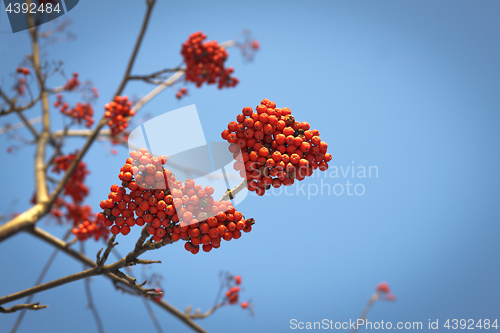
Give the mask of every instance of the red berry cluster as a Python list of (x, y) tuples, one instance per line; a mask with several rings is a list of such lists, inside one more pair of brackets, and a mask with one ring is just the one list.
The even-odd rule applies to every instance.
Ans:
[(127, 96), (116, 96), (115, 100), (105, 105), (105, 117), (109, 118), (108, 124), (111, 130), (113, 136), (115, 136), (122, 132), (128, 125), (128, 117), (135, 115), (135, 111), (131, 109), (131, 102), (129, 101)]
[[(84, 241), (92, 237), (97, 241), (102, 237), (103, 239), (108, 240), (109, 230), (102, 222), (97, 221), (90, 206), (88, 205), (73, 204), (65, 202), (61, 199), (61, 201), (58, 205), (66, 208), (67, 212), (65, 216), (68, 222), (71, 222), (75, 228), (71, 231), (80, 241)], [(58, 218), (62, 213), (61, 209), (54, 212), (50, 212)]]
[(57, 95), (57, 100), (54, 104), (54, 107), (59, 107), (60, 111), (64, 114), (73, 118), (77, 120), (78, 124), (81, 124), (84, 120), (86, 127), (90, 128), (94, 122), (93, 115), (93, 109), (90, 103), (83, 104), (79, 102), (77, 104), (74, 108), (69, 108), (69, 104), (63, 101), (62, 93)]
[(217, 83), (219, 89), (226, 87), (233, 87), (237, 85), (239, 80), (231, 75), (234, 71), (232, 67), (226, 69), (224, 63), (228, 57), (227, 51), (219, 45), (217, 41), (208, 41), (202, 42), (206, 39), (206, 35), (201, 32), (197, 32), (190, 35), (188, 39), (182, 46), (181, 53), (186, 64), (186, 80), (195, 83), (197, 87), (201, 87), (202, 83), (213, 84)]
[(235, 170), (240, 171), (240, 175), (247, 178), (247, 186), (250, 191), (254, 191), (261, 196), (272, 186), (277, 188), (282, 185), (289, 186), (293, 184), (295, 179), (300, 181), (313, 174), (314, 170), (318, 168), (322, 171), (328, 170), (328, 163), (332, 158), (331, 154), (327, 153), (328, 144), (320, 139), (318, 130), (310, 130), (310, 125), (306, 122), (301, 123), (296, 121), (289, 108), (277, 108), (274, 102), (264, 99), (254, 112), (251, 107), (244, 107), (242, 113), (237, 115), (237, 121), (233, 121), (228, 124), (228, 129), (221, 133), (222, 138), (232, 144), (228, 147), (236, 159), (240, 150), (242, 159), (237, 161), (234, 165)]
[(84, 241), (92, 237), (97, 241), (101, 237), (107, 241), (109, 233), (109, 229), (101, 222), (95, 220), (91, 222), (87, 220), (83, 221), (85, 222), (79, 224), (76, 228), (72, 229), (72, 233), (81, 241)]
[[(232, 279), (228, 281), (227, 285), (228, 289), (225, 294), (226, 300), (230, 305), (237, 304), (238, 302), (239, 297), (239, 293), (241, 289), (240, 286), (242, 281), (241, 276), (237, 275)], [(249, 302), (243, 302), (240, 304), (243, 309), (247, 309), (248, 308), (252, 313), (252, 304), (249, 300)], [(235, 285), (232, 284), (234, 283)]]
[(76, 226), (86, 220), (91, 220), (96, 216), (92, 212), (91, 206), (87, 205), (74, 204), (63, 202), (63, 206), (68, 210), (65, 216), (67, 220), (72, 222), (73, 226)]
[(30, 70), (27, 68), (18, 67), (16, 71), (17, 73), (25, 75), (29, 75), (30, 74)]
[(179, 99), (183, 98), (181, 97), (187, 94), (187, 88), (183, 87), (176, 93), (176, 98)]
[(260, 46), (260, 43), (256, 40), (255, 39), (252, 43), (252, 49), (255, 50), (259, 50)]
[[(167, 160), (165, 156), (153, 157), (146, 149), (142, 148), (138, 151), (133, 151), (120, 171), (119, 178), (122, 182), (122, 187), (113, 184), (107, 200), (101, 201), (100, 206), (104, 211), (97, 214), (97, 219), (110, 228), (113, 234), (121, 233), (126, 236), (130, 231), (130, 227), (135, 225), (142, 226), (148, 224), (147, 230), (155, 242), (173, 243), (181, 239), (185, 241), (185, 249), (194, 254), (198, 253), (201, 245), (204, 251), (208, 252), (215, 248), (219, 248), (222, 239), (228, 240), (241, 238), (241, 231), (250, 232), (254, 223), (253, 219), (245, 220), (240, 212), (236, 211), (229, 200), (219, 202), (213, 199), (214, 188), (208, 186), (204, 187), (195, 184), (194, 180), (189, 179), (184, 182), (178, 181), (170, 170), (163, 168)], [(130, 190), (128, 194), (126, 188)]]
[(53, 208), (50, 210), (50, 214), (57, 218), (59, 221), (60, 219), (63, 215), (63, 213), (60, 209), (56, 208)]
[[(65, 216), (67, 222), (71, 222), (74, 227), (71, 232), (81, 241), (85, 241), (89, 238), (93, 237), (97, 242), (101, 237), (106, 240), (108, 239), (109, 231), (107, 227), (101, 222), (97, 221), (89, 205), (73, 204), (66, 202), (61, 198), (57, 198), (50, 212), (60, 223), (63, 216)], [(63, 214), (63, 207), (67, 210), (66, 214)], [(34, 202), (33, 198), (31, 202)]]
[[(84, 183), (86, 176), (89, 173), (84, 162), (80, 161), (75, 169), (68, 182), (66, 183), (65, 188), (64, 195), (68, 195), (72, 197), (73, 201), (78, 204), (83, 201), (84, 197), (88, 195), (89, 189)], [(54, 165), (51, 171), (59, 174), (62, 171), (66, 171), (76, 156), (76, 153), (60, 156), (56, 157), (53, 162)]]
[(78, 73), (74, 72), (73, 77), (68, 80), (64, 87), (64, 90), (69, 90), (69, 91), (73, 90), (79, 86), (80, 85), (80, 81), (78, 78)]
[(225, 294), (228, 300), (229, 304), (234, 304), (238, 302), (239, 293), (240, 289), (239, 285), (240, 285), (242, 280), (241, 277), (242, 276), (237, 275), (234, 279), (234, 283), (237, 285), (229, 288), (229, 289)]
[(238, 303), (239, 294), (240, 288), (239, 286), (235, 286), (231, 288), (225, 293), (225, 294), (228, 300), (229, 304), (233, 304)]
[(376, 289), (377, 293), (383, 294), (387, 300), (394, 301), (396, 300), (396, 296), (392, 294), (389, 286), (387, 282), (382, 282), (376, 286)]

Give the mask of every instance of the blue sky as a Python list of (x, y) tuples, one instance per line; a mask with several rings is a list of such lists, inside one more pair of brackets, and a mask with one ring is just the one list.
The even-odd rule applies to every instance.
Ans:
[[(446, 319), (499, 319), (500, 297), (498, 258), (500, 225), (498, 209), (499, 191), (500, 60), (498, 2), (443, 1), (439, 2), (358, 1), (218, 2), (158, 2), (132, 73), (141, 74), (179, 65), (181, 45), (193, 31), (204, 31), (210, 40), (227, 41), (249, 28), (262, 45), (253, 62), (246, 64), (237, 49), (230, 49), (229, 62), (241, 82), (235, 89), (197, 88), (188, 84), (189, 96), (179, 102), (169, 88), (140, 111), (139, 115), (156, 115), (195, 103), (207, 141), (220, 141), (220, 133), (245, 105), (256, 106), (264, 97), (276, 102), (279, 107), (289, 106), (297, 119), (319, 129), (333, 156), (328, 173), (303, 181), (306, 196), (293, 187), (285, 194), (261, 197), (249, 196), (238, 208), (257, 222), (252, 232), (213, 251), (192, 256), (177, 243), (145, 257), (164, 261), (150, 271), (164, 275), (165, 299), (182, 310), (190, 304), (206, 311), (213, 303), (217, 291), (219, 270), (228, 270), (243, 277), (243, 300), (251, 298), (255, 305), (255, 317), (237, 307), (224, 308), (199, 323), (210, 332), (290, 332), (290, 320), (307, 321), (333, 320), (342, 322), (356, 319), (378, 283), (387, 281), (399, 299), (394, 303), (378, 302), (367, 317), (372, 321), (409, 322), (439, 319), (441, 332)], [(65, 73), (79, 72), (83, 80), (90, 79), (101, 93), (94, 107), (98, 117), (119, 83), (141, 24), (144, 7), (141, 2), (100, 1), (86, 0), (65, 16), (73, 20), (70, 29), (77, 39), (52, 45), (44, 50), (45, 60), (63, 60)], [(18, 332), (46, 331), (55, 332), (88, 332), (96, 328), (87, 306), (82, 282), (77, 282), (38, 295), (35, 300), (51, 306), (46, 310), (28, 313)], [(31, 286), (52, 251), (50, 247), (24, 233), (0, 244), (1, 257), (0, 294), (5, 295)], [(115, 291), (107, 280), (97, 276), (92, 282), (96, 303), (108, 332), (154, 329), (140, 300)], [(0, 192), (3, 213), (27, 210), (33, 190), (33, 146), (21, 145), (12, 155), (5, 152), (12, 142), (0, 136), (0, 159), (8, 166), (9, 176), (2, 179), (4, 190)], [(92, 192), (86, 201), (98, 212), (98, 204), (106, 195), (128, 153), (123, 147), (115, 157), (109, 153), (111, 146), (96, 142), (85, 158), (91, 172), (88, 183)], [(2, 5), (0, 20), (0, 85), (7, 90), (14, 84), (11, 75), (29, 49), (28, 33), (11, 34)], [(311, 195), (308, 200), (307, 190), (323, 184), (343, 186), (348, 182), (364, 185), (364, 195)], [(81, 266), (60, 253), (45, 282), (81, 270)], [(378, 177), (330, 176), (333, 166), (345, 168), (354, 166), (377, 166)], [(164, 331), (181, 332), (190, 331), (171, 316), (155, 310)], [(126, 87), (126, 95), (141, 97), (154, 87), (133, 82)], [(1, 331), (11, 329), (17, 315), (0, 316)], [(118, 237), (120, 252), (124, 253), (132, 247), (132, 236)], [(64, 229), (41, 221), (40, 226), (61, 237)], [(89, 242), (86, 246), (90, 258), (102, 245)], [(48, 82), (56, 87), (66, 81), (57, 74)], [(84, 142), (76, 138), (68, 144), (68, 153)], [(62, 124), (58, 110), (54, 110), (54, 129)], [(30, 119), (39, 116), (40, 109), (25, 112)], [(19, 122), (15, 117), (4, 117), (0, 124)], [(17, 133), (29, 138), (29, 133), (23, 129)], [(77, 95), (68, 98), (75, 104)]]

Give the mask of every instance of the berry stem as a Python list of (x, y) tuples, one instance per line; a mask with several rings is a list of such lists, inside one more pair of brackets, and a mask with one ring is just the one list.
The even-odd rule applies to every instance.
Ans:
[[(376, 293), (372, 295), (365, 306), (359, 319), (362, 319), (364, 322), (366, 319), (369, 311), (373, 305), (379, 298), (379, 293)], [(352, 333), (356, 333), (359, 329), (359, 327), (356, 327), (349, 332)], [(362, 324), (361, 327), (363, 326)]]

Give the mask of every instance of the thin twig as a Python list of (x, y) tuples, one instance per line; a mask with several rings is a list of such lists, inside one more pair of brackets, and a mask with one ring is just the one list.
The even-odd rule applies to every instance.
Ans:
[(163, 333), (163, 331), (155, 314), (150, 304), (149, 305), (150, 300), (143, 298), (142, 299), (142, 300), (151, 319), (158, 333)]
[[(373, 305), (379, 298), (379, 294), (377, 293), (376, 293), (372, 295), (365, 306), (359, 319), (357, 320), (363, 320), (363, 323), (366, 319), (369, 311)], [(357, 324), (356, 327), (349, 332), (351, 333), (355, 333), (359, 330), (359, 326)]]
[(171, 68), (165, 69), (158, 71), (151, 73), (153, 74), (145, 75), (139, 75), (129, 76), (129, 80), (143, 80), (148, 82), (149, 78), (150, 79), (158, 78), (161, 74), (167, 73), (176, 72), (183, 69), (181, 67), (177, 67), (175, 68)]
[(39, 139), (39, 135), (35, 128), (34, 128), (32, 124), (24, 115), (21, 111), (18, 111), (17, 113), (25, 125), (30, 131), (37, 140)]
[[(26, 127), (26, 125), (27, 125), (25, 121), (11, 125), (8, 124), (2, 128), (0, 128), (0, 135), (15, 130)], [(42, 121), (42, 117), (38, 117), (36, 118), (35, 118), (27, 120), (31, 126), (32, 125), (37, 124), (41, 122)], [(18, 112), (21, 114), (23, 113)]]
[[(52, 194), (48, 202), (49, 206), (54, 202), (68, 181), (76, 167), (88, 150), (103, 127), (103, 126), (107, 124), (107, 118), (103, 116), (82, 148), (69, 166), (60, 182)], [(121, 94), (125, 86), (128, 81), (128, 77), (135, 61), (137, 54), (150, 18), (151, 12), (155, 2), (155, 0), (150, 0), (146, 2), (148, 6), (142, 27), (127, 67), (124, 77), (115, 94), (115, 97)]]
[[(88, 303), (88, 307), (91, 311), (95, 320), (97, 327), (99, 333), (105, 333), (102, 321), (94, 303), (91, 288), (90, 282), (90, 278), (85, 278), (84, 281), (85, 291)], [(84, 244), (82, 241), (80, 244), (81, 254), (85, 254)], [(85, 269), (87, 265), (83, 264), (83, 268)]]
[(151, 0), (146, 2), (148, 7), (142, 24), (142, 26), (139, 35), (137, 39), (131, 56), (124, 75), (116, 92), (114, 96), (119, 96), (125, 87), (125, 86), (130, 78), (129, 77), (137, 55), (144, 36), (145, 32), (147, 28), (152, 11), (156, 0)]
[(180, 70), (175, 73), (165, 81), (152, 90), (152, 91), (145, 96), (134, 105), (133, 110), (136, 112), (144, 105), (157, 95), (162, 91), (169, 86), (173, 85), (174, 83), (184, 75), (184, 69)]
[[(59, 248), (55, 248), (53, 252), (47, 261), (36, 281), (35, 286), (40, 284), (48, 271), (60, 249)], [(20, 313), (10, 333), (15, 333), (23, 319), (27, 309), (23, 309)], [(69, 237), (71, 233), (71, 229), (69, 229), (63, 237), (63, 240), (65, 240)], [(31, 294), (26, 300), (26, 303), (31, 303), (32, 299), (34, 298), (35, 294)]]
[(116, 235), (113, 235), (108, 241), (106, 250), (102, 256), (103, 257), (99, 257), (99, 253), (100, 254), (102, 249), (98, 251), (96, 263), (99, 270), (100, 269), (101, 269), (106, 261), (112, 249), (119, 244), (116, 242), (115, 244)]
[[(75, 259), (85, 264), (90, 267), (95, 267), (96, 265), (95, 261), (70, 248), (67, 248), (66, 243), (39, 228), (36, 227), (29, 229), (30, 233), (36, 237), (58, 248)], [(192, 319), (188, 317), (182, 312), (164, 300), (159, 301), (161, 302), (154, 302), (159, 306), (196, 331), (200, 333), (206, 333), (206, 331), (192, 320)], [(120, 279), (113, 274), (104, 274), (104, 276), (110, 279), (115, 283), (124, 283), (125, 286), (129, 287), (125, 280)]]
[[(154, 311), (149, 303), (151, 301), (150, 299), (142, 298), (142, 300), (151, 319), (157, 331), (157, 333), (163, 333), (163, 331), (159, 322), (154, 312)], [(112, 251), (116, 258), (119, 259), (123, 257), (120, 254), (114, 247)], [(116, 288), (128, 293), (129, 293), (133, 294), (128, 290), (127, 290), (116, 284), (115, 285)], [(129, 271), (130, 276), (134, 277), (132, 271), (130, 267), (125, 268)]]
[(0, 97), (2, 97), (9, 105), (9, 109), (0, 110), (0, 116), (6, 115), (11, 113), (14, 112), (21, 112), (30, 108), (36, 104), (42, 97), (41, 93), (37, 98), (36, 98), (31, 101), (27, 104), (23, 106), (16, 106), (17, 98), (9, 99), (7, 96), (0, 88)]
[(204, 313), (199, 313), (195, 312), (194, 314), (186, 313), (186, 315), (190, 317), (192, 319), (202, 319), (206, 318), (212, 314), (218, 309), (227, 304), (224, 302), (222, 302), (214, 306), (206, 312)]
[(231, 190), (228, 187), (228, 189), (221, 198), (220, 201), (228, 200), (232, 200), (237, 194), (247, 186), (247, 182), (245, 178), (241, 183)]
[(39, 305), (39, 302), (35, 303), (29, 304), (19, 304), (9, 308), (4, 308), (0, 306), (0, 313), (11, 313), (22, 309), (33, 310), (38, 310), (43, 309), (48, 307), (48, 305)]

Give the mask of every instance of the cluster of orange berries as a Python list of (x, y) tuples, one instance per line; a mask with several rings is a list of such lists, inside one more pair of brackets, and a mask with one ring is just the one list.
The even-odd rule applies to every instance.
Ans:
[(222, 138), (232, 144), (229, 148), (236, 160), (241, 150), (241, 159), (236, 161), (234, 165), (235, 170), (239, 171), (241, 177), (246, 177), (248, 190), (254, 191), (261, 196), (272, 186), (276, 189), (282, 185), (289, 186), (293, 184), (295, 179), (300, 181), (313, 174), (314, 170), (319, 168), (322, 172), (328, 169), (328, 163), (332, 158), (331, 154), (327, 153), (328, 144), (321, 140), (319, 130), (310, 130), (310, 125), (306, 122), (297, 122), (288, 107), (278, 108), (274, 102), (264, 99), (254, 112), (251, 107), (243, 108), (242, 113), (237, 115), (237, 121), (233, 121), (228, 124), (228, 129), (221, 133)]
[(135, 111), (130, 108), (132, 104), (129, 100), (127, 96), (116, 96), (114, 101), (109, 102), (105, 106), (105, 117), (109, 118), (108, 124), (111, 130), (113, 136), (115, 136), (122, 132), (124, 129), (128, 127), (128, 122), (127, 117), (131, 117), (135, 115)]
[[(67, 221), (72, 223), (75, 228), (72, 229), (72, 233), (81, 241), (87, 240), (89, 238), (93, 237), (97, 242), (101, 237), (106, 240), (107, 240), (109, 233), (108, 228), (101, 222), (97, 221), (89, 205), (82, 205), (79, 203), (74, 203), (74, 204), (66, 202), (61, 198), (57, 198), (50, 212), (57, 220), (61, 222), (61, 219), (64, 215)], [(31, 202), (34, 203), (36, 199), (34, 194)], [(66, 214), (63, 214), (63, 207), (67, 210)], [(67, 165), (60, 165), (63, 167), (67, 167)]]
[(186, 64), (186, 81), (194, 82), (198, 88), (204, 83), (211, 84), (218, 84), (218, 88), (221, 89), (224, 87), (233, 87), (237, 85), (239, 80), (231, 75), (234, 71), (232, 67), (226, 68), (224, 64), (228, 56), (228, 52), (215, 41), (208, 41), (202, 42), (206, 39), (206, 35), (201, 32), (197, 32), (190, 35), (188, 39), (182, 46), (181, 53)]
[(25, 75), (29, 75), (30, 74), (30, 70), (27, 68), (18, 67), (16, 71), (17, 73)]
[[(112, 185), (107, 200), (101, 201), (100, 206), (104, 211), (97, 214), (97, 220), (110, 227), (113, 234), (121, 233), (126, 236), (133, 225), (144, 226), (147, 222), (147, 231), (155, 242), (173, 243), (181, 239), (185, 241), (185, 249), (194, 254), (198, 253), (201, 245), (204, 251), (208, 252), (215, 248), (219, 248), (222, 239), (228, 241), (241, 238), (241, 231), (250, 232), (254, 223), (253, 219), (245, 220), (240, 212), (236, 211), (229, 200), (219, 202), (213, 199), (214, 188), (208, 186), (204, 187), (195, 184), (194, 180), (188, 179), (183, 183), (176, 179), (171, 171), (162, 167), (167, 161), (165, 156), (153, 157), (146, 149), (142, 148), (138, 151), (133, 151), (120, 171), (119, 178), (122, 182), (122, 186)], [(127, 195), (127, 187), (130, 191)]]
[(107, 240), (109, 235), (109, 230), (102, 222), (96, 221), (91, 222), (87, 220), (83, 221), (85, 222), (79, 224), (76, 228), (72, 229), (72, 233), (81, 241), (84, 241), (92, 237), (97, 241), (102, 237), (105, 240)]
[(241, 284), (241, 276), (237, 275), (234, 280), (235, 280), (235, 282), (236, 286), (230, 287), (228, 291), (226, 291), (225, 295), (228, 300), (229, 304), (233, 304), (238, 303), (239, 293), (240, 289), (239, 285)]
[[(89, 189), (84, 183), (86, 176), (89, 172), (84, 162), (80, 161), (77, 165), (69, 180), (65, 186), (64, 195), (68, 195), (72, 197), (74, 203), (78, 204), (82, 202), (84, 198), (88, 195)], [(53, 162), (54, 165), (51, 171), (59, 174), (62, 171), (66, 171), (76, 156), (76, 153), (73, 153), (56, 157)]]
[[(14, 86), (14, 88), (19, 95), (22, 96), (23, 96), (26, 90), (26, 78), (21, 76)], [(26, 76), (30, 74), (30, 70), (28, 68), (18, 67), (16, 70), (17, 73)]]
[(68, 90), (69, 91), (73, 90), (79, 86), (80, 85), (80, 81), (78, 78), (78, 73), (74, 72), (76, 73), (73, 73), (73, 77), (68, 80), (64, 87), (64, 90)]
[(84, 205), (84, 206), (76, 204), (64, 203), (67, 210), (66, 217), (68, 221), (73, 221), (73, 225), (76, 227), (71, 231), (81, 242), (89, 238), (93, 237), (97, 241), (101, 237), (106, 240), (108, 239), (109, 229), (101, 222), (96, 219), (89, 205)]
[(68, 221), (72, 221), (74, 226), (76, 226), (82, 222), (83, 221), (88, 220), (92, 220), (92, 218), (96, 216), (95, 215), (93, 216), (91, 207), (88, 205), (73, 204), (64, 202), (63, 204), (67, 211), (65, 218), (66, 217)]
[(183, 87), (176, 93), (176, 98), (179, 99), (183, 98), (181, 97), (187, 94), (187, 88)]
[(93, 115), (94, 114), (93, 109), (90, 103), (83, 104), (79, 102), (77, 104), (74, 108), (70, 108), (68, 103), (64, 102), (62, 94), (57, 94), (57, 100), (54, 104), (54, 107), (59, 107), (60, 112), (75, 119), (80, 125), (84, 121), (87, 128), (90, 128), (94, 122)]
[[(242, 280), (240, 275), (234, 276), (234, 280), (229, 281), (229, 288), (226, 292), (225, 294), (227, 301), (230, 305), (239, 303), (238, 302), (240, 289), (240, 287)], [(242, 302), (240, 306), (244, 309), (250, 308), (251, 311), (251, 302)], [(231, 287), (231, 282), (232, 282), (234, 281), (235, 285)]]
[(376, 289), (377, 293), (383, 294), (387, 300), (394, 301), (396, 300), (396, 296), (392, 294), (389, 286), (387, 282), (382, 282), (376, 286)]
[[(50, 209), (50, 214), (56, 218), (59, 223), (62, 223), (61, 219), (64, 215), (64, 214), (62, 210), (66, 205), (66, 203), (63, 198), (59, 197), (58, 197), (53, 204), (51, 210)], [(34, 192), (32, 197), (31, 199), (31, 203), (34, 204), (36, 203), (36, 192)]]

